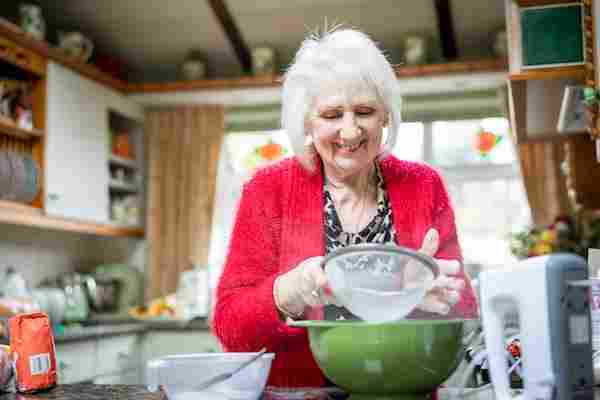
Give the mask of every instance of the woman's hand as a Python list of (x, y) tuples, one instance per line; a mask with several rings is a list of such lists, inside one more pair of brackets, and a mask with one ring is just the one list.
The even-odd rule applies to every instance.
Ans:
[(277, 308), (284, 314), (293, 318), (297, 318), (301, 317), (307, 307), (312, 307), (320, 305), (330, 304), (334, 300), (332, 296), (325, 294), (330, 292), (327, 283), (327, 278), (323, 270), (322, 265), (324, 257), (319, 256), (306, 259), (295, 268), (280, 276), (276, 280), (274, 284), (274, 297)]
[[(449, 312), (454, 305), (459, 301), (461, 291), (464, 287), (465, 283), (463, 279), (447, 276), (450, 274), (455, 274), (459, 272), (460, 268), (460, 264), (458, 260), (450, 260), (434, 259), (439, 267), (439, 275), (432, 283), (422, 303), (417, 308), (423, 311), (445, 315)], [(420, 252), (429, 256), (433, 257), (439, 249), (439, 232), (435, 229), (430, 229), (425, 236)]]

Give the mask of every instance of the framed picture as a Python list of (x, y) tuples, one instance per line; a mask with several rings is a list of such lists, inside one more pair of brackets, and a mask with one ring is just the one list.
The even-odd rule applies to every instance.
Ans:
[(582, 5), (578, 2), (530, 7), (524, 7), (520, 9), (523, 69), (578, 65), (582, 65), (584, 61), (584, 47), (582, 17)]

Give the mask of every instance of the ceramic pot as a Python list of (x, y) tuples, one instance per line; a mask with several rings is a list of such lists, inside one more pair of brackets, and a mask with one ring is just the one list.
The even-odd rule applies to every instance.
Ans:
[(261, 47), (257, 47), (252, 50), (252, 63), (253, 71), (254, 75), (271, 75), (276, 73), (276, 65), (275, 54), (274, 50), (270, 47), (263, 46)]
[(40, 7), (36, 5), (30, 4), (21, 4), (19, 8), (20, 25), (23, 30), (37, 39), (41, 40), (45, 39), (46, 30), (46, 26), (45, 21), (42, 15), (42, 11)]
[(78, 32), (58, 32), (59, 47), (68, 57), (81, 62), (87, 62), (90, 58), (93, 52), (94, 46), (90, 39)]
[(184, 62), (182, 63), (180, 72), (182, 80), (200, 80), (206, 78), (207, 68), (205, 60), (203, 55), (200, 51), (196, 50), (191, 50), (187, 56)]
[(425, 399), (456, 370), (464, 355), (463, 330), (464, 320), (404, 320), (400, 322), (385, 324), (368, 324), (361, 321), (293, 321), (290, 325), (307, 328), (311, 350), (319, 366), (325, 375), (338, 386), (350, 393), (352, 400), (363, 399)]

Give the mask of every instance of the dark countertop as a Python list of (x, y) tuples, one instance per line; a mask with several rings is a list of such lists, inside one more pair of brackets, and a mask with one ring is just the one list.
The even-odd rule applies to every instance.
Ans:
[[(134, 400), (167, 400), (166, 396), (161, 392), (149, 392), (143, 385), (99, 385), (88, 383), (83, 384), (73, 384), (59, 385), (47, 391), (31, 394), (19, 394), (11, 393), (0, 395), (0, 400), (100, 400), (111, 399)], [(348, 395), (340, 390), (335, 388), (319, 388), (307, 390), (299, 390), (282, 392), (278, 390), (270, 390), (268, 387), (262, 396), (262, 400), (346, 400)]]
[(44, 399), (61, 400), (97, 400), (112, 399), (135, 400), (166, 400), (166, 396), (160, 392), (153, 393), (148, 391), (143, 385), (106, 385), (84, 384), (69, 384), (67, 385), (59, 385), (49, 390), (32, 394), (25, 394), (11, 393), (0, 395), (0, 399), (5, 400), (40, 400)]

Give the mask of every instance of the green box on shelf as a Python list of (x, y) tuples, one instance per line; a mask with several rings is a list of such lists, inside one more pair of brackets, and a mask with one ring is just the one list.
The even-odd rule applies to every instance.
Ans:
[(520, 9), (522, 56), (522, 62), (523, 68), (530, 68), (551, 67), (583, 64), (584, 60), (582, 13), (581, 3), (567, 3), (555, 5), (534, 7), (524, 7)]

